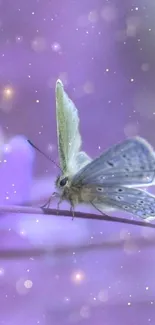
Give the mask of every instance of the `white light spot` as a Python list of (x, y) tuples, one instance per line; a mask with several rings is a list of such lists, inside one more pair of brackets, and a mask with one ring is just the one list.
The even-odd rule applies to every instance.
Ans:
[(4, 145), (4, 152), (8, 153), (11, 152), (11, 148), (12, 149), (10, 145), (6, 144), (8, 145)]
[(23, 39), (23, 37), (21, 36), (16, 36), (16, 43), (21, 43)]
[(30, 286), (32, 286), (32, 281), (28, 280), (23, 279), (25, 278), (20, 278), (16, 283), (16, 291), (19, 293), (17, 294), (24, 295), (26, 294), (30, 291), (26, 289), (29, 289), (24, 285), (26, 284), (27, 286), (27, 281), (31, 281), (30, 282), (30, 283), (28, 282), (28, 286), (32, 287)]
[(32, 288), (33, 284), (34, 283), (30, 280), (26, 280), (24, 283), (25, 288), (29, 289)]
[(61, 46), (58, 42), (54, 42), (51, 46), (52, 50), (55, 52), (59, 52), (61, 50)]
[(64, 297), (64, 302), (70, 302), (70, 298), (68, 297)]
[(77, 272), (74, 272), (71, 277), (72, 277), (72, 281), (76, 283), (81, 283), (82, 281), (83, 279), (84, 281), (85, 276), (83, 272), (81, 271)]
[(3, 90), (3, 98), (6, 99), (11, 99), (13, 95), (14, 92), (12, 87), (8, 86), (6, 86)]
[(26, 236), (26, 231), (25, 230), (21, 230), (20, 233), (21, 236)]

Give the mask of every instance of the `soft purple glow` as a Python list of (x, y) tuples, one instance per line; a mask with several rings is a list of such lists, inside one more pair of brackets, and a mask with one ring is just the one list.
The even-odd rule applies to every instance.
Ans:
[[(43, 0), (19, 1), (0, 0), (0, 142), (1, 146), (0, 157), (0, 204), (32, 202), (37, 205), (45, 201), (54, 189), (54, 180), (58, 171), (56, 167), (43, 157), (33, 151), (24, 139), (29, 138), (37, 145), (57, 161), (57, 150), (54, 87), (57, 78), (61, 78), (69, 94), (79, 109), (84, 150), (92, 157), (99, 155), (104, 149), (128, 136), (139, 135), (143, 136), (155, 146), (155, 92), (154, 88), (155, 60), (154, 38), (155, 26), (154, 22), (155, 8), (153, 0), (121, 1), (79, 0), (53, 1)], [(72, 221), (68, 218), (29, 215), (2, 215), (0, 223), (0, 240), (1, 248), (30, 248), (50, 246), (54, 248), (66, 245), (71, 247), (92, 243), (102, 243), (107, 240), (114, 242), (125, 238), (125, 245), (99, 250), (86, 251), (60, 256), (54, 255), (41, 260), (33, 257), (20, 260), (0, 261), (0, 324), (9, 325), (66, 325), (70, 324), (99, 325), (143, 325), (155, 323), (155, 256), (153, 244), (148, 247), (139, 243), (135, 238), (146, 238), (150, 243), (155, 234), (154, 230), (95, 221), (77, 220)], [(79, 207), (81, 211), (91, 211), (91, 208)], [(62, 204), (67, 208), (67, 204)], [(154, 192), (153, 188), (149, 191)]]

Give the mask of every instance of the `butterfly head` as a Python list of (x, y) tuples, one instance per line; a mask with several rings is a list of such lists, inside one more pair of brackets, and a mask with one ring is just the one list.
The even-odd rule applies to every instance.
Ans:
[(55, 184), (57, 188), (61, 191), (62, 191), (66, 188), (67, 188), (69, 184), (69, 180), (68, 176), (62, 175), (61, 175), (57, 177)]

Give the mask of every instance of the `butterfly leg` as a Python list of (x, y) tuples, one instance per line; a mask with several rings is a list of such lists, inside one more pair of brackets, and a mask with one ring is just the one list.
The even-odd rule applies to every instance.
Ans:
[(90, 204), (102, 215), (110, 219), (110, 216), (109, 216), (102, 211), (102, 210), (97, 207), (93, 201), (90, 201)]
[(74, 205), (71, 201), (70, 204), (71, 202), (70, 211), (72, 214), (72, 220), (73, 220), (75, 216), (75, 212)]
[(59, 209), (60, 205), (63, 200), (61, 197), (57, 204), (57, 216), (59, 213)]
[(49, 208), (50, 207), (50, 203), (51, 203), (53, 197), (59, 196), (59, 194), (55, 192), (50, 196), (50, 197), (46, 203), (42, 206), (40, 207), (43, 208)]
[(52, 196), (51, 195), (49, 199), (48, 200), (48, 202), (47, 200), (45, 204), (40, 207), (43, 208), (49, 208), (52, 198)]

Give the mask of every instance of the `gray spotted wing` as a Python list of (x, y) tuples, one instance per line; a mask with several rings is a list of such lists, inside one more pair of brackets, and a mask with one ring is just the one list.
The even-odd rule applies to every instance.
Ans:
[(119, 185), (136, 186), (151, 185), (155, 178), (155, 155), (153, 149), (147, 141), (139, 137), (128, 139), (121, 143), (115, 145), (105, 152), (100, 156), (88, 164), (76, 174), (73, 178), (73, 185), (77, 186), (80, 185), (80, 186), (89, 184), (104, 185)]
[(129, 188), (121, 186), (116, 187), (112, 186), (108, 187), (108, 186), (103, 187), (98, 185), (97, 187), (93, 186), (84, 186), (82, 190), (82, 196), (89, 192), (89, 198), (93, 205), (100, 209), (104, 212), (104, 206), (116, 209), (123, 210), (129, 213), (131, 213), (139, 217), (146, 219), (151, 218), (155, 218), (155, 196), (152, 195), (145, 191), (134, 188)]

